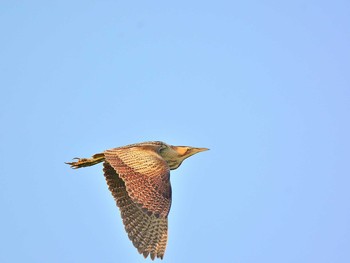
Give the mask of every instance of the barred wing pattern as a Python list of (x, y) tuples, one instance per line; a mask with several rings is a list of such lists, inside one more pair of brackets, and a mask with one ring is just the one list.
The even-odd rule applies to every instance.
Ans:
[(166, 162), (157, 152), (157, 148), (149, 146), (150, 147), (143, 147), (117, 148), (105, 151), (104, 153), (105, 159), (116, 171), (125, 183), (127, 191), (132, 200), (141, 205), (148, 214), (153, 214), (158, 217), (167, 217), (170, 209), (171, 203), (170, 169)]
[(124, 225), (130, 239), (135, 247), (146, 257), (149, 255), (153, 259), (156, 257), (163, 258), (167, 241), (167, 235), (168, 223), (167, 216), (169, 212), (171, 203), (171, 188), (169, 178), (169, 169), (165, 161), (159, 157), (154, 149), (149, 149), (148, 154), (145, 154), (144, 150), (141, 152), (134, 148), (119, 150), (116, 148), (105, 152), (104, 174), (110, 191), (114, 197), (120, 210)]

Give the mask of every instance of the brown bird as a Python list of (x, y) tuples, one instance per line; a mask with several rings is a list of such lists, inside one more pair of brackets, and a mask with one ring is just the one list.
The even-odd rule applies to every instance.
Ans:
[(108, 150), (102, 153), (98, 153), (89, 158), (74, 158), (78, 161), (66, 163), (75, 169), (90, 166), (103, 162), (104, 169), (104, 175), (110, 190), (120, 210), (124, 225), (129, 237), (133, 244), (146, 259), (149, 254), (152, 260), (156, 257), (163, 259), (166, 247), (168, 234), (168, 216), (171, 205), (171, 194), (170, 171), (178, 168), (185, 159), (199, 152), (209, 150), (206, 148), (198, 148), (186, 146), (175, 146), (169, 145), (163, 142), (155, 141), (129, 145)]

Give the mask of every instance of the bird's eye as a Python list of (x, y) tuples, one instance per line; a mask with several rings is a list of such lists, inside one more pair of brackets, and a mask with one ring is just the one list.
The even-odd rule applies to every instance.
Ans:
[(163, 151), (166, 147), (165, 145), (161, 145), (159, 149), (159, 151)]

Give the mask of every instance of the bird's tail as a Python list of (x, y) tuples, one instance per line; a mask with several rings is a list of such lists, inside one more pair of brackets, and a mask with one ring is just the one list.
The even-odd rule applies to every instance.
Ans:
[(104, 153), (98, 153), (89, 158), (73, 158), (77, 160), (77, 161), (71, 162), (67, 162), (65, 163), (69, 165), (74, 169), (79, 169), (77, 168), (92, 166), (101, 162), (105, 160), (105, 158)]

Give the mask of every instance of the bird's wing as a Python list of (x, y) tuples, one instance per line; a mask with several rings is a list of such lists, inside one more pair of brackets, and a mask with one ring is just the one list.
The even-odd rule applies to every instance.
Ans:
[(150, 215), (154, 215), (157, 217), (167, 217), (170, 209), (171, 203), (170, 169), (166, 162), (157, 152), (157, 146), (152, 147), (152, 146), (143, 147), (139, 147), (117, 148), (105, 151), (104, 153), (106, 161), (113, 167), (125, 184), (128, 194), (133, 201), (137, 203)]
[(161, 217), (157, 218), (154, 214), (150, 215), (142, 209), (142, 207), (131, 199), (128, 193), (124, 182), (108, 162), (104, 162), (104, 174), (109, 188), (120, 210), (124, 225), (130, 239), (141, 254), (143, 254), (146, 258), (149, 254), (153, 260), (156, 257), (163, 258), (166, 247), (167, 240), (168, 218)]

